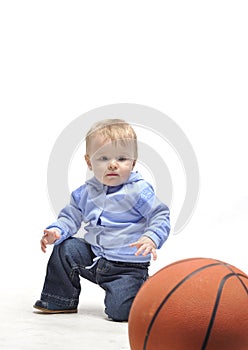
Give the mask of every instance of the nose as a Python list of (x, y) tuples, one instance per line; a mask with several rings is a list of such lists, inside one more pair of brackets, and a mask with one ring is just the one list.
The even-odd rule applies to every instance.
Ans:
[(111, 170), (116, 170), (118, 167), (117, 161), (113, 159), (113, 160), (110, 161), (108, 165), (108, 168)]

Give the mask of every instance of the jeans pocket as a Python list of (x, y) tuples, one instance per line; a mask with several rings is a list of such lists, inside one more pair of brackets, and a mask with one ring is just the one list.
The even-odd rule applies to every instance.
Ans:
[(100, 259), (97, 265), (96, 272), (96, 273), (101, 275), (105, 275), (109, 273), (111, 269), (111, 263), (106, 260), (102, 258), (103, 259)]

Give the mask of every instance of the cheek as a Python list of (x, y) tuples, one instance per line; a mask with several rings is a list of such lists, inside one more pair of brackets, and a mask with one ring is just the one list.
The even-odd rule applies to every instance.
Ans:
[(105, 165), (100, 163), (101, 164), (92, 163), (92, 170), (96, 173), (101, 173), (105, 171), (106, 167)]
[(133, 168), (132, 164), (129, 164), (129, 165), (122, 168), (122, 171), (123, 175), (128, 176), (129, 176)]
[(134, 164), (132, 163), (128, 163), (130, 164), (126, 166), (126, 169), (130, 171), (134, 168)]

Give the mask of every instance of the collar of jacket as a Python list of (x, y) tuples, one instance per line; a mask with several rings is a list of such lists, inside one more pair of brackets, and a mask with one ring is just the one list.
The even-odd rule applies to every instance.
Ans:
[[(90, 186), (92, 186), (95, 190), (100, 191), (107, 191), (109, 187), (103, 184), (94, 177), (92, 177), (92, 178), (86, 181), (85, 183)], [(142, 180), (144, 180), (143, 179), (139, 172), (137, 171), (133, 172), (131, 172), (130, 176), (126, 183), (125, 184), (136, 182)], [(114, 186), (111, 187), (114, 191), (114, 187), (116, 187), (121, 188), (119, 187), (123, 185), (123, 184), (118, 186)]]

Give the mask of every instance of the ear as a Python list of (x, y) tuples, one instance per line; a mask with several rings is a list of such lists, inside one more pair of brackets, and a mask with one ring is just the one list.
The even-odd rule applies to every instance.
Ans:
[(132, 170), (135, 166), (136, 162), (136, 160), (134, 160), (132, 166)]
[(90, 170), (92, 170), (92, 166), (89, 155), (87, 153), (84, 157), (86, 162), (89, 169)]

